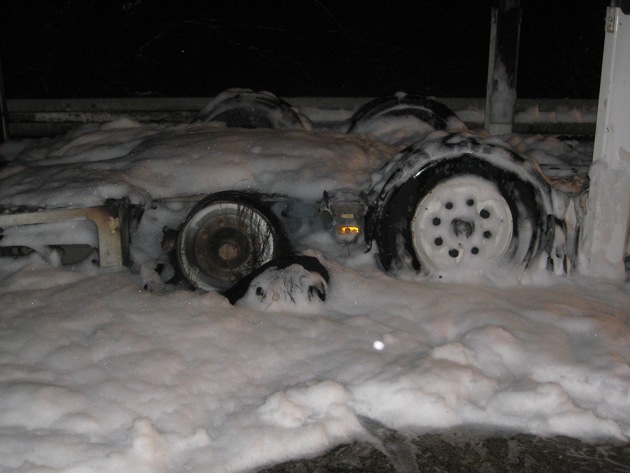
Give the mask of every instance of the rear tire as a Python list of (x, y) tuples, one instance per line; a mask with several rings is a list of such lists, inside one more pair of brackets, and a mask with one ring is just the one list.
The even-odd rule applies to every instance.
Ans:
[(235, 192), (225, 192), (213, 195), (199, 202), (192, 210), (179, 232), (176, 247), (178, 265), (183, 277), (195, 287), (206, 291), (227, 289), (257, 268), (287, 251), (288, 243), (280, 224), (272, 213), (252, 196)]

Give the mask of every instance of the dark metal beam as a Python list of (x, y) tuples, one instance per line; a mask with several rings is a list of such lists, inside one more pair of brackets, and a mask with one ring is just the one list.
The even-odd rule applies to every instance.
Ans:
[(3, 77), (2, 63), (0, 58), (0, 142), (4, 142), (10, 140), (9, 127), (8, 111), (7, 109), (5, 97)]
[(486, 110), (485, 127), (493, 134), (511, 133), (514, 119), (514, 110), (516, 99), (516, 84), (520, 35), (521, 16), (522, 16), (519, 0), (500, 0), (492, 10), (489, 61), (486, 97)]

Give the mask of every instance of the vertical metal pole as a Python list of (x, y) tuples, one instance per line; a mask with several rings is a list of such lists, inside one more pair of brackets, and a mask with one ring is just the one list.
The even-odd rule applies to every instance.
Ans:
[(8, 115), (8, 111), (6, 105), (3, 77), (2, 63), (0, 58), (0, 143), (10, 140), (9, 128)]
[(486, 96), (485, 127), (491, 134), (511, 133), (513, 124), (516, 95), (516, 83), (521, 19), (522, 15), (519, 0), (499, 0), (498, 5), (492, 8), (489, 60)]
[(587, 210), (578, 248), (578, 269), (581, 274), (609, 279), (626, 279), (625, 260), (628, 241), (628, 228), (630, 221), (630, 53), (630, 11), (626, 14), (618, 7), (608, 7), (606, 15), (604, 47), (593, 160), (589, 173), (590, 186)]

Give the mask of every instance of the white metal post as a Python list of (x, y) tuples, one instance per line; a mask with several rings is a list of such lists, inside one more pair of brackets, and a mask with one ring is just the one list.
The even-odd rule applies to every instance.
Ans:
[(624, 13), (620, 7), (608, 7), (606, 17), (604, 50), (593, 161), (589, 174), (590, 182), (588, 205), (580, 240), (578, 259), (578, 269), (581, 274), (609, 279), (624, 279), (626, 275), (624, 262), (627, 250), (628, 228), (630, 221), (630, 15)]

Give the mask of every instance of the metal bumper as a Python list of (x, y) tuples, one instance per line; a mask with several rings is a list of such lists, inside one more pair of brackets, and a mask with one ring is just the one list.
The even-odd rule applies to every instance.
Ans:
[(96, 225), (98, 236), (99, 263), (101, 267), (110, 267), (121, 266), (127, 263), (129, 242), (128, 231), (128, 221), (129, 209), (126, 203), (116, 204), (85, 208), (53, 209), (28, 212), (5, 214), (0, 215), (0, 229), (13, 226), (18, 226), (66, 222), (80, 220), (88, 220)]

